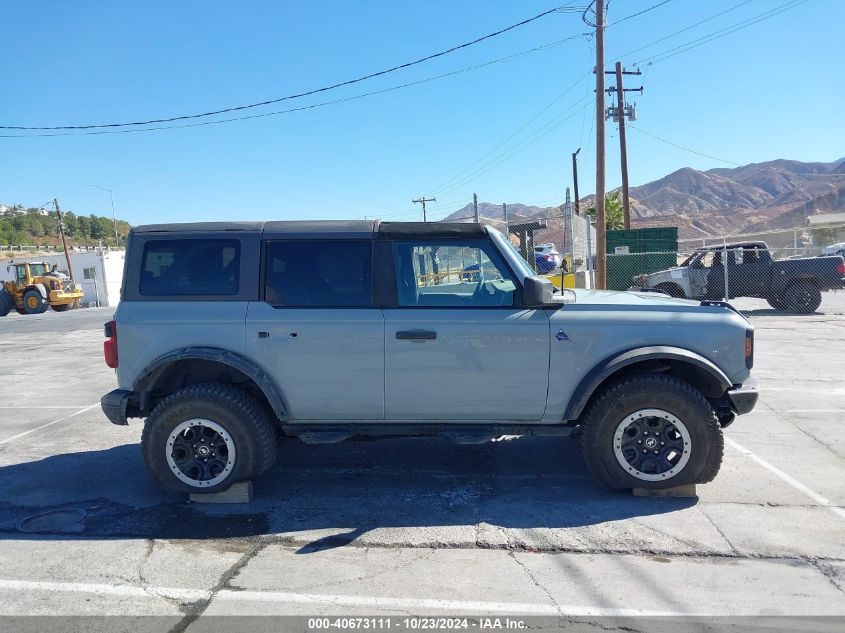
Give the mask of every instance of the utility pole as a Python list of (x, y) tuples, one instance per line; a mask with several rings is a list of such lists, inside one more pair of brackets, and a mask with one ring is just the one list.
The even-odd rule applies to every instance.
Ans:
[(479, 216), (478, 205), (477, 194), (473, 193), (473, 201), (474, 219), (476, 223), (479, 223)]
[(615, 71), (606, 71), (606, 74), (615, 74), (617, 87), (608, 89), (608, 95), (615, 90), (617, 99), (616, 109), (610, 108), (609, 112), (614, 119), (618, 121), (619, 127), (620, 152), (622, 183), (622, 200), (625, 229), (630, 229), (630, 210), (627, 153), (626, 132), (625, 118), (633, 113), (626, 113), (624, 93), (630, 91), (637, 91), (642, 94), (643, 87), (636, 89), (623, 89), (623, 75), (641, 75), (640, 71), (623, 71), (621, 62), (617, 61), (615, 65)]
[(54, 198), (54, 204), (57, 215), (59, 231), (65, 254), (69, 278), (70, 276), (71, 281), (75, 281), (72, 268), (67, 243), (64, 231), (64, 224), (62, 215), (58, 201)]
[(506, 230), (506, 236), (508, 233), (508, 229), (509, 225), (507, 211), (507, 207), (506, 203), (502, 203), (502, 205), (503, 219), (505, 224)]
[(427, 198), (423, 197), (416, 199), (412, 199), (412, 203), (422, 203), (423, 218), (423, 222), (427, 222), (426, 207), (426, 203), (430, 201), (436, 201), (436, 198)]
[(573, 180), (574, 190), (574, 204), (575, 214), (580, 215), (579, 194), (578, 183), (578, 179), (577, 156), (581, 148), (579, 147), (572, 155)]
[(605, 101), (604, 72), (604, 0), (597, 0), (595, 4), (596, 22), (596, 65), (595, 69), (596, 81), (596, 191), (595, 195), (596, 221), (596, 277), (595, 284), (598, 289), (606, 289), (606, 220), (605, 197)]
[(567, 186), (565, 201), (567, 230), (565, 233), (565, 238), (568, 243), (569, 260), (569, 264), (567, 272), (573, 272), (575, 258), (574, 239), (574, 226), (573, 207), (570, 195), (570, 190)]
[(109, 188), (94, 184), (86, 185), (92, 187), (100, 189), (109, 192), (110, 196), (113, 219), (113, 223), (115, 238), (115, 249), (119, 248), (119, 241), (118, 230), (116, 222), (116, 215), (115, 208), (113, 191)]

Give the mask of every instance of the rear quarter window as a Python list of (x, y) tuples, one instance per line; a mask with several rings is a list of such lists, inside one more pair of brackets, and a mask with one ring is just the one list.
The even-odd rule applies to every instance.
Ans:
[(233, 239), (175, 239), (171, 240), (152, 240), (145, 243), (141, 264), (139, 291), (141, 295), (148, 296), (237, 295), (239, 290), (240, 266), (240, 241)]

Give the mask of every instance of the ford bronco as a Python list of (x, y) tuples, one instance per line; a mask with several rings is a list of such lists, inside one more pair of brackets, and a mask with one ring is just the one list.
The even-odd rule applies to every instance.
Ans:
[(115, 369), (119, 388), (102, 397), (102, 408), (111, 422), (124, 426), (129, 418), (146, 418), (140, 446), (151, 477), (164, 489), (191, 493), (221, 491), (235, 482), (259, 476), (274, 465), (278, 439), (295, 436), (308, 443), (331, 443), (358, 437), (443, 435), (459, 443), (480, 443), (502, 435), (579, 435), (586, 464), (593, 477), (606, 488), (660, 488), (711, 481), (719, 471), (723, 450), (722, 428), (754, 407), (758, 394), (750, 373), (753, 362), (753, 327), (727, 303), (678, 299), (656, 293), (554, 290), (549, 280), (536, 276), (505, 235), (486, 225), (454, 223), (401, 223), (370, 221), (165, 224), (135, 227), (129, 235), (121, 301), (105, 330), (104, 356)]

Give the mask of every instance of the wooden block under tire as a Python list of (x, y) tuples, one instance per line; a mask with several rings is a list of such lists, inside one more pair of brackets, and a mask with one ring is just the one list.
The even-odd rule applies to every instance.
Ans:
[(200, 494), (192, 493), (188, 496), (191, 502), (213, 504), (237, 504), (248, 503), (252, 501), (253, 494), (252, 481), (246, 481), (233, 484), (226, 490), (214, 493), (206, 494)]
[(696, 484), (689, 484), (687, 485), (682, 485), (670, 488), (660, 489), (649, 489), (634, 487), (632, 491), (633, 496), (652, 497), (667, 497), (690, 498), (695, 498), (698, 496), (696, 490)]

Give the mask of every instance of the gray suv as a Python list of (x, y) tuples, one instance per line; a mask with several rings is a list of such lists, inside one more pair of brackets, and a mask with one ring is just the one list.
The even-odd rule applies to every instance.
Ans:
[(297, 437), (308, 443), (332, 443), (355, 437), (443, 435), (458, 443), (480, 443), (502, 435), (580, 435), (585, 462), (596, 481), (609, 488), (659, 488), (710, 481), (719, 471), (723, 450), (722, 428), (754, 407), (758, 395), (750, 374), (753, 358), (753, 327), (726, 303), (677, 299), (657, 293), (577, 290), (557, 294), (548, 280), (537, 276), (506, 237), (489, 226), (469, 224), (333, 221), (175, 224), (136, 227), (129, 235), (121, 302), (105, 330), (105, 361), (116, 370), (118, 388), (103, 397), (102, 408), (113, 424), (126, 425), (128, 418), (146, 418), (141, 444), (145, 462), (154, 480), (164, 489), (189, 493), (222, 491), (235, 482), (259, 476), (273, 466), (280, 437)]

